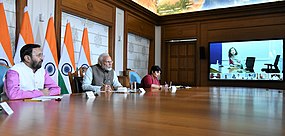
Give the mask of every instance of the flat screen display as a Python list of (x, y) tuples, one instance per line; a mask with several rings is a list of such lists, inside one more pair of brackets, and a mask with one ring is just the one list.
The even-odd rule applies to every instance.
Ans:
[(284, 42), (283, 39), (268, 39), (264, 40), (258, 40), (242, 41), (220, 42), (209, 42), (209, 80), (270, 80), (283, 81), (283, 46)]

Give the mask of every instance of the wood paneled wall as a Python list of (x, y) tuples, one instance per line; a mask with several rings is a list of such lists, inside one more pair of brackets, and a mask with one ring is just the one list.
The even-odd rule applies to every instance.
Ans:
[(16, 35), (15, 33), (16, 38), (15, 41), (16, 39), (15, 43), (17, 44), (19, 36), (21, 24), (22, 24), (22, 20), (24, 12), (24, 9), (27, 4), (27, 0), (17, 0), (16, 3)]
[(62, 9), (68, 12), (75, 13), (73, 14), (79, 15), (84, 17), (89, 18), (97, 22), (105, 24), (109, 26), (112, 26), (115, 21), (115, 6), (103, 0), (79, 0), (81, 1), (75, 0), (60, 0), (62, 1), (61, 6), (62, 4)]
[(131, 13), (127, 12), (125, 15), (126, 19), (126, 28), (128, 32), (131, 32), (141, 36), (145, 36), (143, 37), (150, 39), (154, 38), (155, 30), (155, 29), (154, 25), (148, 22), (143, 20)]
[(181, 23), (183, 24), (167, 25), (163, 26), (163, 36), (164, 40), (180, 39), (195, 38), (197, 37), (197, 27), (200, 26), (196, 23), (186, 24), (188, 23)]
[(200, 59), (200, 57), (196, 57), (196, 80), (197, 86), (242, 86), (257, 87), (280, 88), (284, 88), (284, 82), (253, 81), (252, 82), (244, 81), (221, 81), (208, 81), (208, 75), (209, 70), (208, 61), (208, 42), (215, 41), (247, 40), (254, 39), (281, 38), (285, 38), (285, 8), (285, 2), (280, 2), (276, 3), (271, 3), (232, 8), (226, 9), (222, 9), (177, 15), (161, 17), (162, 35), (162, 67), (167, 65), (167, 60), (163, 59), (168, 55), (164, 53), (166, 42), (171, 39), (176, 39), (197, 38), (196, 47), (196, 54), (199, 55), (199, 48), (204, 46), (206, 53), (205, 59)]

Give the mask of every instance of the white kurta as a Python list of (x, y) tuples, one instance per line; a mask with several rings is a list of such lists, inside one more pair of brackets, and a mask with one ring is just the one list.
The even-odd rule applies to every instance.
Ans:
[(33, 70), (24, 63), (22, 62), (16, 64), (10, 69), (16, 71), (19, 75), (20, 86), (20, 90), (24, 90), (22, 91), (29, 90), (35, 90), (44, 89), (45, 73), (45, 69), (43, 67), (39, 69), (34, 73)]

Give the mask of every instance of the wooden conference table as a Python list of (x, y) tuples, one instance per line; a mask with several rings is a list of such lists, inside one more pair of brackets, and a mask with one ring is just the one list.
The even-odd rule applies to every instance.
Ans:
[(178, 136), (182, 135), (193, 136), (247, 136), (251, 135), (266, 136), (285, 136), (285, 120), (284, 116), (285, 109), (284, 94), (277, 92), (280, 90), (272, 90), (252, 88), (202, 87), (197, 88), (183, 89), (173, 93), (155, 90), (150, 90), (143, 94), (135, 93), (125, 94), (115, 93), (111, 94), (103, 93), (95, 99), (87, 99), (84, 94), (73, 94), (70, 96), (64, 96), (61, 101), (57, 101), (53, 100), (42, 102), (9, 101), (8, 103), (15, 112), (9, 116), (4, 113), (0, 113), (0, 135), (7, 136), (86, 136), (100, 136), (104, 135), (113, 136), (129, 136), (133, 135), (154, 136)]

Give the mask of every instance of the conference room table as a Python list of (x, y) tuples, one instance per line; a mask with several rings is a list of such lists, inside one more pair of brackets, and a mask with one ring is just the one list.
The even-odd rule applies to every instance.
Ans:
[(41, 102), (27, 102), (22, 100), (8, 101), (9, 106), (13, 109), (14, 113), (10, 115), (5, 114), (3, 110), (0, 113), (0, 135), (3, 136), (91, 136), (129, 136), (133, 135), (154, 136), (178, 136), (182, 135), (193, 136), (248, 136), (252, 135), (261, 136), (285, 136), (285, 119), (284, 117), (285, 107), (283, 90), (255, 88), (225, 87), (193, 87), (188, 89), (179, 89), (174, 93), (167, 91), (155, 90), (147, 89), (145, 93), (102, 93), (95, 98), (87, 98), (86, 94), (82, 93), (78, 94), (64, 95), (61, 101), (52, 100)]

